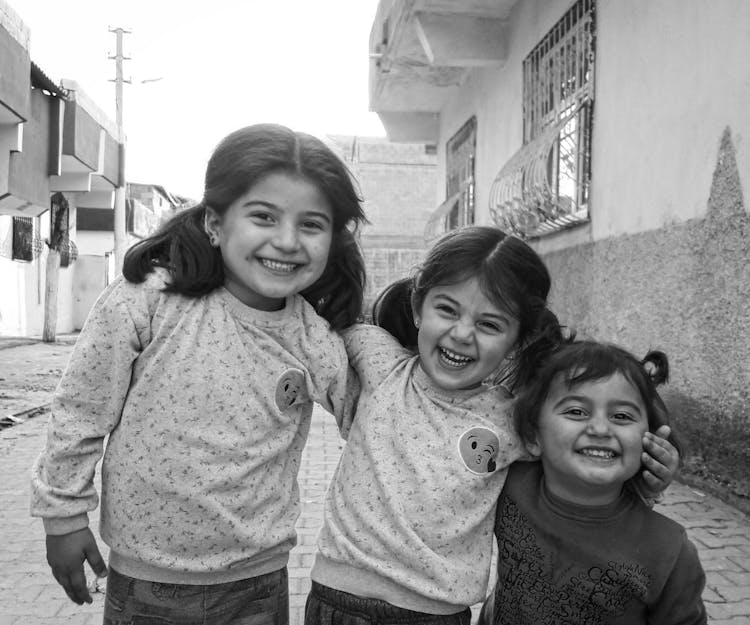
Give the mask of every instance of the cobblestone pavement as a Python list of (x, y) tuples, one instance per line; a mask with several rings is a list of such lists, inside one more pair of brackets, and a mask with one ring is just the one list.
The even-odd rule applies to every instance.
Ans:
[[(79, 606), (70, 602), (52, 577), (45, 560), (45, 541), (41, 520), (29, 517), (28, 475), (31, 464), (43, 445), (46, 421), (45, 414), (35, 414), (34, 407), (47, 404), (73, 343), (64, 339), (62, 343), (53, 345), (40, 344), (4, 346), (0, 339), (0, 418), (16, 413), (23, 422), (0, 430), (0, 521), (4, 535), (0, 552), (0, 625), (98, 625), (101, 621), (103, 594), (95, 592), (92, 606)], [(712, 625), (750, 625), (750, 518), (715, 498), (675, 482), (669, 489), (659, 511), (684, 525), (698, 548), (707, 576), (707, 585), (704, 596)], [(291, 555), (289, 566), (291, 625), (300, 625), (303, 621), (304, 602), (310, 586), (309, 575), (317, 532), (320, 526), (325, 488), (334, 471), (342, 446), (332, 417), (318, 408), (314, 413), (309, 442), (304, 453), (299, 477), (302, 511), (297, 527), (299, 540)], [(25, 394), (17, 389), (27, 386), (33, 381), (31, 394)], [(92, 517), (92, 528), (97, 531), (95, 513)], [(100, 546), (106, 558), (106, 546), (100, 542)]]

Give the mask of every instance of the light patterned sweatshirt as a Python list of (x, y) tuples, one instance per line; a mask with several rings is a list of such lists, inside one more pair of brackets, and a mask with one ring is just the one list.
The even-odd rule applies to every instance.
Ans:
[(325, 501), (324, 524), (318, 537), (318, 550), (311, 576), (315, 582), (359, 596), (384, 600), (399, 607), (431, 614), (453, 614), (484, 599), (492, 563), (492, 538), (496, 506), (510, 463), (527, 455), (511, 423), (509, 397), (501, 388), (483, 386), (475, 389), (449, 392), (435, 386), (420, 366), (418, 357), (401, 347), (388, 333), (374, 326), (358, 326), (344, 334), (351, 363), (359, 375), (362, 384), (357, 413)]
[(296, 539), (294, 526), (300, 510), (297, 477), (302, 449), (308, 435), (313, 400), (342, 416), (348, 383), (353, 383), (342, 340), (301, 296), (289, 297), (283, 310), (268, 312), (247, 307), (222, 287), (200, 298), (162, 292), (168, 274), (158, 269), (141, 285), (117, 279), (102, 294), (91, 311), (54, 396), (46, 446), (33, 468), (31, 514), (43, 517), (47, 534), (62, 534), (84, 528), (98, 501), (92, 478), (108, 435), (102, 466), (101, 535), (110, 548), (110, 565), (120, 572), (139, 579), (184, 584), (220, 583), (264, 574), (284, 567)]

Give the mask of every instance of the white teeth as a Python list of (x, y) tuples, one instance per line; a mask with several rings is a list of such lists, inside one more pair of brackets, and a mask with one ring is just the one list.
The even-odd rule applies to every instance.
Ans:
[(298, 265), (293, 263), (288, 263), (266, 259), (260, 259), (261, 264), (267, 268), (276, 271), (288, 272), (292, 272)]
[(457, 367), (461, 367), (473, 361), (474, 359), (440, 347), (439, 350), (442, 362), (450, 366)]
[(615, 453), (610, 450), (597, 449), (585, 448), (580, 451), (581, 455), (596, 457), (601, 458), (610, 459), (615, 457)]

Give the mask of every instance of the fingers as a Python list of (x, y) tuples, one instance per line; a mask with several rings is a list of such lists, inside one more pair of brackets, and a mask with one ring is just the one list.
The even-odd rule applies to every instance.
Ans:
[(72, 573), (69, 577), (71, 592), (66, 588), (69, 597), (79, 604), (85, 603), (92, 604), (92, 599), (87, 586), (86, 579), (82, 566), (80, 569)]
[[(649, 457), (648, 461), (644, 458), (644, 463), (650, 470), (659, 469), (660, 464), (670, 476), (676, 472), (679, 462), (679, 455), (676, 448), (665, 438), (647, 432), (643, 437), (644, 454)], [(663, 426), (657, 433), (666, 428), (668, 431), (668, 426)]]
[(92, 603), (91, 597), (86, 586), (86, 581), (82, 565), (79, 569), (69, 572), (62, 572), (58, 569), (53, 569), (53, 574), (57, 582), (61, 585), (68, 597), (78, 605), (85, 603)]
[(663, 481), (658, 478), (652, 473), (648, 470), (644, 470), (642, 473), (643, 479), (647, 487), (651, 492), (656, 493), (660, 492), (665, 486)]
[(107, 575), (107, 567), (95, 542), (92, 542), (85, 550), (86, 559), (97, 577), (103, 577)]

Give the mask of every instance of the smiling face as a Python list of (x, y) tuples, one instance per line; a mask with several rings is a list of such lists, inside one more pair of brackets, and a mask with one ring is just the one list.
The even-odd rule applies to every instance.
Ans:
[(587, 505), (603, 505), (614, 501), (620, 494), (623, 484), (641, 469), (642, 436), (648, 429), (647, 412), (639, 391), (618, 371), (608, 378), (587, 381), (568, 388), (562, 373), (556, 376), (540, 412), (536, 441), (528, 445), (530, 453), (541, 457), (547, 486), (552, 493), (570, 502)]
[(304, 178), (278, 171), (264, 177), (230, 205), (222, 217), (207, 207), (206, 229), (218, 239), (225, 270), (225, 286), (236, 297), (252, 308), (264, 310), (282, 309), (286, 297), (298, 293), (311, 285), (322, 275), (327, 263), (333, 233), (333, 215), (331, 205), (316, 186)]
[(419, 310), (414, 310), (415, 320), (419, 323), (418, 346), (421, 366), (434, 383), (446, 390), (456, 390), (476, 387), (494, 372), (514, 347), (518, 338), (519, 322), (488, 299), (482, 291), (477, 280), (471, 279), (456, 284), (434, 287), (426, 295)]

